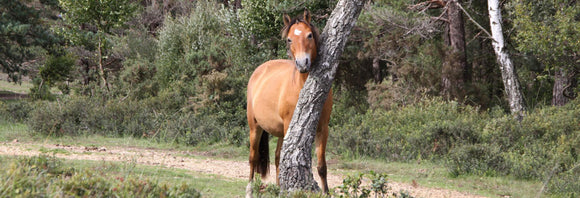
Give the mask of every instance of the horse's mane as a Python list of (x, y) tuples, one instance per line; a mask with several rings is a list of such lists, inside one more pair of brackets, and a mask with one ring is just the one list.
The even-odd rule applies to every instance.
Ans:
[(315, 26), (310, 23), (305, 21), (304, 19), (300, 18), (297, 17), (297, 18), (292, 19), (288, 25), (285, 25), (281, 31), (281, 37), (284, 41), (287, 38), (290, 28), (295, 24), (302, 22), (308, 25), (312, 32), (312, 33), (316, 46), (318, 52), (319, 44), (319, 30)]

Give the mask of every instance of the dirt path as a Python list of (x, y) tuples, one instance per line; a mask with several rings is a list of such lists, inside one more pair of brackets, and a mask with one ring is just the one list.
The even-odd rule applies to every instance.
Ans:
[[(38, 155), (42, 153), (41, 149), (50, 153), (54, 152), (56, 157), (67, 159), (84, 160), (107, 161), (132, 162), (140, 164), (183, 169), (206, 174), (213, 174), (235, 179), (246, 180), (249, 174), (249, 166), (247, 162), (237, 161), (218, 160), (191, 152), (151, 149), (119, 147), (91, 147), (60, 145), (42, 144), (34, 144), (13, 142), (11, 143), (0, 143), (0, 155), (11, 155), (34, 156)], [(405, 190), (415, 197), (482, 197), (450, 190), (434, 188), (428, 188), (404, 183), (388, 182), (394, 192)], [(328, 182), (330, 188), (336, 187), (342, 183), (343, 175), (333, 172), (330, 166)], [(272, 173), (266, 182), (273, 182), (273, 178)], [(317, 181), (320, 181), (316, 174), (314, 174)], [(271, 170), (276, 170), (272, 164)]]

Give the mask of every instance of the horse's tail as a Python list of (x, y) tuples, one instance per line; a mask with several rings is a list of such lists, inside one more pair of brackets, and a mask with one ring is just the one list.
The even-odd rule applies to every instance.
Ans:
[(260, 140), (258, 152), (259, 150), (259, 163), (256, 171), (260, 174), (262, 179), (264, 179), (267, 177), (269, 170), (269, 134), (265, 131), (263, 131), (263, 132)]

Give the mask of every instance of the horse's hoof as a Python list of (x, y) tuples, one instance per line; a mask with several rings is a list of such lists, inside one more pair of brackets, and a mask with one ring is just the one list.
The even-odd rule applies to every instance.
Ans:
[(246, 188), (246, 196), (244, 197), (249, 198), (253, 198), (252, 193), (252, 186), (251, 182), (249, 183), (248, 184)]

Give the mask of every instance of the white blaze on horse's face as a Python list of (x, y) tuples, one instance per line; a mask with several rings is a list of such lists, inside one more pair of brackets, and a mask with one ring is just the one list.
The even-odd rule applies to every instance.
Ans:
[(301, 36), (299, 35), (303, 32), (297, 29), (296, 30), (295, 28), (294, 33), (296, 36)]
[(294, 34), (288, 34), (287, 42), (290, 47), (290, 51), (295, 61), (297, 69), (302, 73), (306, 73), (310, 71), (312, 62), (316, 56), (316, 42), (313, 37), (313, 33), (309, 25), (303, 22), (298, 22), (291, 27), (289, 31)]

